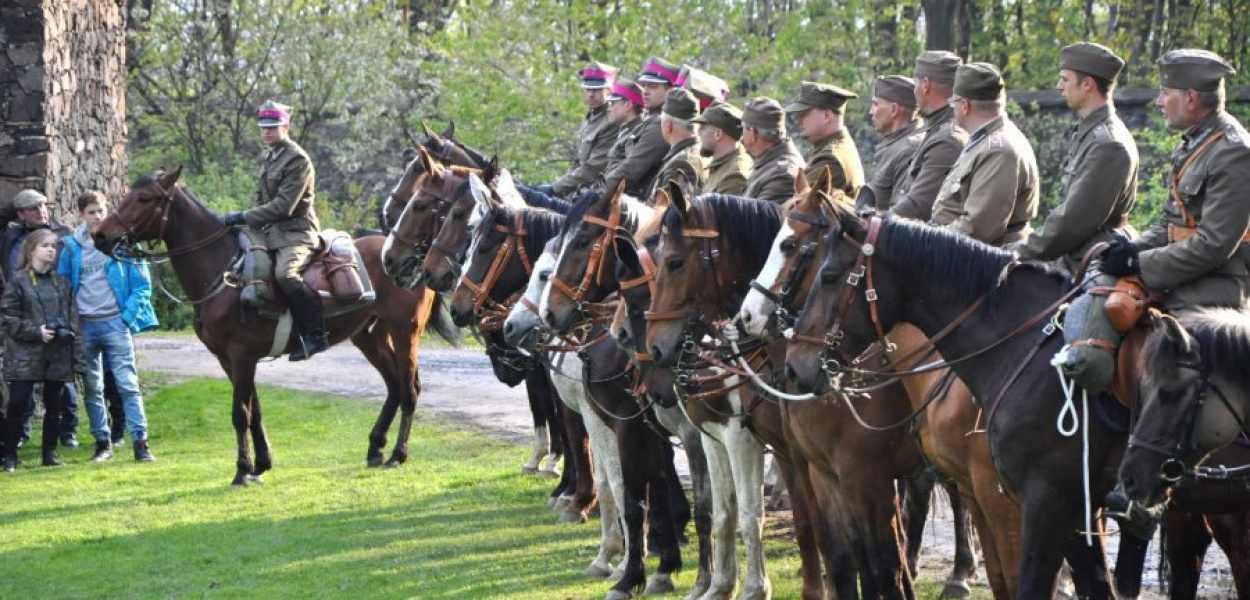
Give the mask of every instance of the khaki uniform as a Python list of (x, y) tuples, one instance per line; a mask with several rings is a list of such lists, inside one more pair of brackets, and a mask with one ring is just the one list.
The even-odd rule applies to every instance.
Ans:
[(740, 196), (744, 195), (747, 188), (747, 180), (752, 171), (752, 159), (740, 143), (735, 146), (734, 151), (712, 160), (708, 166), (708, 176), (703, 188), (705, 194), (713, 193)]
[(821, 171), (827, 166), (832, 167), (832, 180), (834, 188), (843, 190), (849, 197), (856, 197), (859, 188), (864, 185), (864, 173), (858, 150), (848, 131), (844, 127), (827, 139), (814, 141), (804, 159), (807, 164), (806, 176), (809, 183), (814, 184)]
[(744, 196), (767, 200), (780, 204), (795, 196), (795, 183), (800, 170), (807, 165), (794, 146), (789, 140), (785, 140), (754, 159), (751, 174), (748, 180)]
[(300, 271), (312, 256), (316, 248), (319, 224), (314, 208), (315, 176), (313, 165), (306, 152), (293, 141), (288, 140), (269, 149), (262, 159), (258, 191), (256, 199), (257, 206), (243, 213), (248, 227), (262, 233), (267, 250), (276, 250), (274, 272), (278, 283), (284, 290), (303, 285)]
[(695, 194), (702, 194), (707, 177), (707, 169), (704, 164), (703, 158), (699, 155), (698, 138), (687, 138), (670, 147), (669, 151), (665, 157), (659, 174), (654, 181), (649, 198), (653, 196), (656, 189), (679, 177), (683, 177), (689, 184)]
[[(1165, 310), (1215, 305), (1237, 307), (1250, 298), (1250, 246), (1242, 242), (1250, 223), (1250, 138), (1238, 120), (1219, 110), (1187, 130), (1171, 157), (1173, 179), (1187, 161), (1194, 160), (1180, 177), (1164, 208), (1164, 216), (1138, 240), (1141, 278), (1153, 292), (1165, 295), (1162, 306)], [(1196, 223), (1196, 232), (1187, 238), (1178, 228), (1194, 227), (1185, 217), (1186, 210)], [(1173, 241), (1169, 242), (1169, 228), (1174, 229)], [(1222, 133), (1220, 137), (1204, 148), (1204, 144)], [(1184, 208), (1177, 202), (1177, 195), (1184, 201)]]
[(934, 224), (945, 227), (983, 242), (999, 246), (1024, 239), (1030, 231), (1029, 222), (1037, 215), (1039, 199), (1039, 182), (1037, 162), (1028, 140), (1006, 116), (998, 116), (972, 134), (967, 145), (943, 183), (935, 202), (932, 220)]
[(638, 126), (630, 132), (629, 150), (625, 159), (606, 175), (607, 189), (614, 189), (622, 179), (626, 182), (625, 192), (634, 197), (643, 198), (654, 180), (669, 149), (669, 145), (664, 141), (660, 129), (660, 111), (653, 111), (644, 116)]
[(953, 118), (953, 108), (944, 107), (925, 117), (922, 140), (912, 156), (904, 177), (895, 187), (890, 207), (891, 214), (895, 216), (927, 221), (932, 217), (934, 203), (942, 184), (968, 141), (968, 134), (956, 125)]
[(884, 137), (876, 149), (876, 164), (872, 175), (866, 184), (874, 191), (877, 212), (884, 213), (894, 204), (895, 193), (905, 178), (912, 158), (924, 137), (923, 133), (916, 122), (912, 122), (903, 128)]
[(1113, 239), (1114, 231), (1126, 227), (1128, 214), (1134, 206), (1138, 172), (1138, 153), (1134, 138), (1109, 104), (1082, 118), (1072, 135), (1061, 183), (1062, 203), (1047, 216), (1043, 226), (1013, 248), (1023, 260), (1062, 260), (1071, 272), (1079, 267), (1087, 251), (1095, 244)]
[(618, 126), (608, 120), (605, 105), (589, 112), (577, 129), (576, 138), (578, 142), (576, 155), (569, 171), (552, 184), (552, 189), (555, 196), (564, 197), (569, 195), (598, 178), (606, 170), (610, 150), (617, 138)]
[(610, 173), (617, 169), (626, 159), (633, 145), (634, 139), (633, 132), (642, 122), (641, 118), (636, 118), (629, 122), (620, 126), (615, 134), (614, 139), (608, 153), (608, 159), (604, 173)]

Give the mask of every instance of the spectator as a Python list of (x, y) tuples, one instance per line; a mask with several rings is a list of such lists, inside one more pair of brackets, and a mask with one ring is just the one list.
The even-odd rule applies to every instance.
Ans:
[(85, 403), (96, 445), (91, 462), (101, 462), (113, 458), (112, 437), (104, 399), (104, 374), (111, 372), (123, 401), (126, 424), (134, 443), (135, 460), (143, 462), (155, 461), (150, 449), (143, 400), (138, 383), (132, 334), (152, 329), (157, 323), (151, 301), (151, 286), (147, 266), (141, 263), (109, 256), (96, 249), (92, 235), (109, 214), (104, 197), (100, 192), (88, 192), (78, 197), (77, 206), (83, 222), (64, 242), (58, 270), (71, 284), (80, 317), (87, 370), (85, 378)]
[[(7, 359), (4, 371), (12, 399), (29, 398), (36, 383), (43, 382), (46, 407), (42, 438), (43, 466), (62, 465), (55, 451), (60, 424), (60, 404), (65, 385), (85, 370), (81, 340), (79, 335), (77, 307), (69, 283), (55, 271), (59, 243), (54, 232), (40, 228), (26, 235), (13, 277), (9, 279), (0, 302), (0, 325), (4, 330)], [(13, 472), (17, 465), (17, 441), (21, 434), (23, 413), (14, 406), (5, 417), (4, 471)]]

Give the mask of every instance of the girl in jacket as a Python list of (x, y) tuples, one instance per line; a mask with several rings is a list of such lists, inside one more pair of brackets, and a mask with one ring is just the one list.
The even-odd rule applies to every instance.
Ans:
[[(85, 370), (78, 326), (78, 313), (70, 282), (57, 274), (55, 269), (59, 243), (57, 235), (48, 229), (33, 231), (24, 242), (18, 264), (0, 299), (0, 325), (5, 333), (6, 353), (4, 376), (9, 385), (11, 398), (30, 398), (34, 385), (43, 382), (46, 413), (43, 425), (43, 466), (61, 465), (55, 450), (58, 438), (61, 404), (65, 385)], [(17, 467), (16, 446), (22, 430), (22, 411), (10, 406), (4, 425), (5, 445), (4, 470), (12, 472)]]

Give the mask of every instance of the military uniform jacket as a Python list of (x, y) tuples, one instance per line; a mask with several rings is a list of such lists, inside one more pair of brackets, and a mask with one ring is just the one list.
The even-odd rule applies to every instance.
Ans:
[(891, 215), (925, 221), (932, 219), (933, 205), (943, 182), (969, 140), (967, 133), (956, 125), (953, 118), (953, 108), (945, 107), (925, 117), (924, 136), (912, 157), (904, 178), (895, 188), (891, 208)]
[(752, 169), (752, 162), (750, 156), (739, 142), (735, 147), (733, 151), (712, 160), (708, 166), (708, 176), (703, 188), (703, 194), (714, 193), (740, 196), (744, 195), (747, 188), (747, 181)]
[(1037, 162), (1029, 142), (1013, 123), (1003, 115), (987, 123), (975, 132), (943, 183), (934, 205), (932, 222), (989, 244), (1000, 246), (1023, 239), (1028, 235), (1030, 221), (1037, 215), (1039, 199), (1039, 182)]
[(911, 160), (924, 136), (917, 123), (911, 122), (903, 128), (884, 137), (876, 148), (876, 162), (872, 176), (868, 180), (867, 184), (874, 192), (877, 212), (885, 213), (894, 203), (895, 193), (906, 176)]
[[(1174, 193), (1170, 193), (1162, 218), (1139, 239), (1141, 277), (1153, 292), (1165, 294), (1163, 309), (1214, 305), (1238, 307), (1250, 296), (1250, 246), (1242, 242), (1250, 221), (1250, 137), (1240, 123), (1223, 111), (1217, 111), (1186, 131), (1171, 158)], [(1168, 227), (1188, 227), (1185, 211), (1196, 221), (1196, 233), (1186, 239), (1169, 242)], [(1192, 162), (1176, 182), (1176, 174), (1192, 157)], [(1203, 145), (1222, 132), (1221, 136), (1203, 149)], [(1185, 202), (1183, 207), (1177, 202), (1177, 195)]]
[(262, 158), (256, 206), (244, 213), (245, 221), (250, 228), (264, 233), (266, 249), (272, 250), (299, 245), (315, 245), (320, 225), (314, 209), (315, 177), (314, 168), (306, 152), (293, 141), (288, 140), (269, 149)]
[(634, 140), (633, 132), (642, 123), (641, 118), (635, 118), (629, 122), (620, 126), (615, 135), (614, 141), (609, 150), (608, 155), (608, 161), (604, 173), (606, 175), (611, 173), (621, 165), (627, 157), (629, 152), (632, 147)]
[(690, 185), (693, 192), (697, 194), (702, 194), (707, 177), (707, 170), (699, 153), (697, 138), (693, 137), (678, 142), (670, 147), (658, 176), (654, 181), (649, 198), (654, 196), (655, 190), (672, 180), (682, 177)]
[(608, 165), (609, 153), (617, 138), (618, 126), (608, 120), (605, 105), (589, 112), (576, 131), (577, 152), (569, 171), (552, 184), (554, 195), (561, 197), (567, 196), (593, 181), (603, 173)]
[(754, 159), (751, 175), (748, 180), (745, 196), (767, 200), (780, 204), (795, 196), (795, 182), (799, 174), (799, 170), (807, 165), (791, 141), (785, 140)]
[(670, 147), (663, 139), (660, 129), (660, 115), (658, 110), (647, 114), (630, 134), (629, 150), (625, 159), (606, 175), (607, 189), (614, 189), (622, 179), (626, 182), (625, 193), (642, 199), (650, 189), (651, 185), (657, 174)]
[(834, 188), (843, 190), (849, 197), (855, 197), (859, 188), (863, 186), (865, 178), (861, 160), (856, 145), (845, 128), (839, 130), (828, 139), (824, 140), (814, 141), (805, 158), (807, 165), (806, 175), (809, 183), (813, 185), (826, 165), (832, 167), (833, 182)]
[(1113, 107), (1108, 105), (1094, 111), (1080, 120), (1071, 137), (1061, 183), (1062, 203), (1047, 216), (1043, 225), (1013, 249), (1025, 260), (1063, 260), (1068, 270), (1075, 270), (1081, 263), (1090, 247), (1100, 242), (1111, 240), (1115, 231), (1127, 225), (1127, 216), (1134, 205), (1138, 172), (1138, 153), (1134, 139), (1117, 115)]

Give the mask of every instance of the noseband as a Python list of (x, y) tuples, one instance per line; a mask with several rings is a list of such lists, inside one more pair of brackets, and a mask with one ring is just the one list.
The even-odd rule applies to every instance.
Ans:
[(620, 195), (615, 195), (609, 208), (609, 218), (605, 220), (591, 215), (582, 216), (582, 222), (601, 226), (604, 230), (593, 244), (581, 282), (574, 289), (560, 279), (554, 271), (548, 280), (552, 288), (570, 299), (574, 304), (577, 314), (592, 321), (603, 321), (610, 318), (611, 313), (616, 309), (613, 303), (594, 303), (585, 301), (585, 295), (594, 279), (595, 284), (603, 286), (606, 268), (606, 253), (609, 248), (614, 248), (618, 237), (623, 234), (628, 235), (620, 226), (622, 215), (620, 203)]
[[(444, 177), (444, 183), (441, 195), (427, 192), (422, 185), (418, 187), (417, 195), (424, 194), (435, 199), (436, 203), (432, 208), (436, 214), (435, 218), (430, 221), (429, 229), (425, 232), (423, 238), (413, 239), (402, 234), (397, 227), (392, 229), (391, 234), (399, 241), (411, 247), (413, 251), (412, 261), (414, 264), (423, 261), (430, 248), (436, 245), (435, 237), (445, 221), (450, 208), (456, 199), (460, 198), (468, 188), (470, 183), (466, 175), (464, 181), (453, 192), (454, 179), (450, 174), (461, 174), (457, 170), (447, 169), (448, 175)], [(480, 172), (469, 169), (465, 169), (469, 172)], [(429, 173), (422, 176), (428, 177)]]
[(753, 279), (750, 283), (750, 287), (773, 303), (778, 328), (783, 331), (792, 327), (797, 319), (791, 311), (799, 289), (810, 270), (814, 257), (821, 255), (824, 237), (824, 230), (830, 228), (832, 223), (828, 215), (832, 213), (831, 198), (822, 194), (821, 214), (813, 217), (793, 209), (788, 215), (786, 219), (804, 223), (810, 226), (808, 235), (800, 245), (796, 255), (792, 260), (793, 264), (788, 277), (778, 277), (771, 287), (767, 287)]
[(481, 283), (472, 282), (467, 273), (461, 277), (460, 283), (474, 295), (473, 313), (478, 320), (478, 327), (483, 331), (490, 331), (500, 329), (507, 317), (513, 304), (523, 295), (523, 291), (514, 295), (502, 302), (498, 302), (490, 298), (490, 293), (509, 264), (514, 252), (521, 261), (527, 280), (532, 272), (532, 265), (525, 251), (525, 240), (528, 234), (524, 227), (523, 212), (518, 211), (514, 215), (513, 223), (506, 225), (495, 224), (492, 230), (506, 234), (505, 242), (498, 249)]

